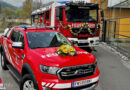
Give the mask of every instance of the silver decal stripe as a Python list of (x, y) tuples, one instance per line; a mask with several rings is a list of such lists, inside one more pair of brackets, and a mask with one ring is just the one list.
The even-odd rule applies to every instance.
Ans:
[(3, 42), (4, 49), (6, 53), (6, 55), (11, 64), (14, 66), (12, 59), (7, 46), (7, 41), (5, 39)]

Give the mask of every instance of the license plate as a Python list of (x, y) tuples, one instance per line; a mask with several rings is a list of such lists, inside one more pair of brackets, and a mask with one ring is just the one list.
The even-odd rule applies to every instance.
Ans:
[(79, 40), (79, 43), (87, 43), (87, 40)]
[(83, 80), (74, 82), (72, 83), (72, 87), (78, 87), (87, 85), (91, 83), (93, 81), (90, 79), (86, 79), (88, 80)]

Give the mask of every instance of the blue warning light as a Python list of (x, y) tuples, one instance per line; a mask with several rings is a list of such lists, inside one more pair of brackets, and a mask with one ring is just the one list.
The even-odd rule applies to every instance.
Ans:
[(58, 1), (58, 3), (63, 4), (70, 3), (70, 1)]

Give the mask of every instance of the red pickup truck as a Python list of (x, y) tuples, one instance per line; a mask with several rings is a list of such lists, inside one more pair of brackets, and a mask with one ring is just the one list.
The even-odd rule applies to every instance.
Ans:
[[(11, 29), (3, 36), (1, 36), (1, 65), (4, 71), (5, 70), (9, 69), (9, 70), (15, 78), (19, 81), (20, 85), (20, 90), (53, 90), (74, 89), (78, 89), (87, 88), (92, 89), (96, 87), (99, 81), (99, 75), (100, 73), (97, 64), (96, 58), (91, 54), (75, 46), (69, 41), (60, 33), (55, 30), (54, 30), (47, 28), (43, 28), (27, 27), (19, 26)], [(66, 54), (63, 56), (56, 52), (59, 50), (60, 46), (61, 46), (65, 44), (72, 47), (73, 47), (76, 53), (75, 55), (70, 55)]]

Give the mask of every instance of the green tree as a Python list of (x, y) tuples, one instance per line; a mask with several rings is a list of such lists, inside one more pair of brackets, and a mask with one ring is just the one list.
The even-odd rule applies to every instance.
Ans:
[(32, 5), (33, 7), (32, 6), (33, 10), (39, 9), (42, 5), (42, 2), (37, 1), (33, 1)]
[(23, 19), (24, 15), (24, 13), (23, 9), (17, 9), (16, 12), (16, 17), (20, 19)]
[(7, 8), (3, 8), (1, 11), (2, 15), (6, 18), (14, 18), (15, 16), (15, 10), (13, 8), (5, 7)]
[(21, 13), (23, 14), (23, 18), (31, 18), (32, 8), (32, 0), (25, 0), (25, 2), (23, 4), (23, 11)]

